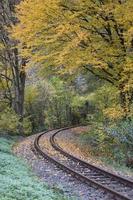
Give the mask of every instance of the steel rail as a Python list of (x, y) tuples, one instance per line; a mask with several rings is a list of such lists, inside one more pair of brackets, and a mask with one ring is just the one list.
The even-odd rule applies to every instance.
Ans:
[[(103, 173), (108, 175), (112, 177), (118, 178), (120, 180), (124, 183), (126, 182), (133, 187), (133, 181), (129, 179), (123, 177), (119, 175), (117, 175), (114, 173), (110, 172), (106, 170), (104, 170), (100, 167), (95, 166), (97, 165), (91, 164), (89, 163), (75, 156), (74, 156), (61, 148), (56, 142), (55, 140), (55, 136), (60, 132), (63, 130), (59, 130), (55, 132), (50, 138), (51, 145), (57, 150), (61, 153), (68, 157), (70, 157), (75, 160), (80, 162), (85, 165), (93, 168), (94, 170), (94, 168), (100, 172), (104, 172)], [(71, 128), (67, 128), (65, 130), (69, 129)]]
[[(39, 146), (39, 141), (41, 138), (41, 136), (49, 132), (53, 131), (53, 129), (48, 131), (40, 133), (35, 139), (34, 142), (34, 146), (38, 153), (55, 164), (60, 168), (70, 173), (77, 178), (78, 178), (82, 181), (90, 185), (90, 183), (96, 186), (98, 186), (108, 192), (118, 197), (123, 200), (133, 200), (133, 199), (118, 192), (99, 183), (94, 180), (89, 178), (82, 174), (76, 171), (75, 171), (71, 168), (59, 162), (60, 161), (56, 159), (49, 155), (41, 149), (40, 144)], [(104, 170), (103, 169), (96, 166), (88, 163), (76, 157), (75, 157), (62, 149), (58, 144), (56, 144), (55, 140), (55, 136), (60, 132), (64, 130), (67, 130), (75, 127), (69, 127), (65, 128), (59, 129), (50, 137), (50, 142), (53, 148), (55, 149), (65, 156), (81, 163), (85, 166), (88, 166), (94, 169), (99, 170), (99, 172), (109, 175), (111, 178), (112, 176), (120, 180), (125, 183), (125, 182), (129, 185), (133, 186), (133, 182), (120, 176), (114, 174)]]

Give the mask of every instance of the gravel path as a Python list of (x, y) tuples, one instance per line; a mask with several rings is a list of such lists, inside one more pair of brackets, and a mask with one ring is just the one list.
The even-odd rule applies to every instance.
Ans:
[[(112, 200), (113, 198), (106, 194), (100, 189), (99, 189), (89, 186), (74, 178), (69, 174), (61, 170), (55, 166), (55, 165), (39, 156), (38, 156), (33, 148), (33, 142), (35, 138), (35, 135), (34, 135), (27, 138), (15, 145), (13, 149), (14, 153), (18, 155), (19, 157), (23, 157), (29, 163), (33, 170), (41, 179), (41, 180), (45, 182), (52, 187), (56, 188), (60, 188), (67, 196), (73, 198), (77, 200)], [(47, 142), (48, 137), (50, 136), (48, 135), (41, 140), (41, 145), (45, 147), (43, 148), (47, 151), (50, 148)], [(54, 151), (51, 151), (51, 154), (54, 155)]]

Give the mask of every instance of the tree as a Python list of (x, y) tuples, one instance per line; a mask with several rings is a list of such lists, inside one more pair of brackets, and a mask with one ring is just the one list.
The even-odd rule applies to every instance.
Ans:
[(28, 84), (25, 90), (25, 113), (29, 119), (31, 123), (32, 127), (32, 132), (41, 131), (45, 129), (46, 129), (45, 117), (45, 113), (44, 113), (49, 106), (48, 103), (50, 101), (52, 90), (50, 85), (48, 81), (44, 80), (40, 79), (35, 81), (34, 84), (30, 83), (29, 86)]
[(116, 1), (108, 0), (94, 0), (96, 1), (88, 0), (78, 0), (74, 1), (56, 0), (28, 0), (30, 1), (24, 0), (18, 7), (18, 17), (20, 22), (14, 29), (14, 37), (19, 38), (21, 42), (20, 46), (25, 45), (26, 49), (22, 49), (22, 55), (31, 56), (34, 61), (42, 63), (44, 65), (54, 65), (62, 71), (62, 73), (66, 72), (74, 72), (83, 68), (91, 72), (97, 76), (109, 82), (119, 89), (120, 101), (125, 117), (130, 116), (130, 110), (133, 98), (133, 65), (132, 67), (133, 60), (133, 14), (132, 16), (133, 7), (132, 0), (114, 0)]
[(11, 37), (8, 29), (13, 25), (15, 25), (18, 21), (15, 15), (14, 9), (15, 5), (20, 1), (18, 0), (13, 0), (15, 1), (7, 0), (2, 0), (0, 3), (0, 26), (1, 30), (0, 35), (0, 85), (2, 89), (1, 95), (1, 99), (5, 100), (5, 98), (8, 102), (9, 106), (13, 108), (18, 116), (19, 116), (19, 129), (20, 133), (23, 133), (23, 129), (22, 125), (24, 108), (24, 96), (25, 80), (26, 76), (25, 71), (25, 67), (26, 63), (24, 59), (22, 59), (19, 55), (18, 49), (16, 48), (17, 40), (13, 40)]

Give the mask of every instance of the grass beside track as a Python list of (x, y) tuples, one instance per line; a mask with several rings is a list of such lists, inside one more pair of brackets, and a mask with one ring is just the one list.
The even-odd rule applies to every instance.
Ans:
[(30, 169), (24, 161), (18, 158), (14, 155), (12, 154), (11, 149), (11, 148), (14, 142), (14, 139), (8, 139), (1, 137), (0, 138), (0, 200), (66, 200), (67, 198), (66, 199), (62, 193), (50, 188), (39, 180), (31, 171)]

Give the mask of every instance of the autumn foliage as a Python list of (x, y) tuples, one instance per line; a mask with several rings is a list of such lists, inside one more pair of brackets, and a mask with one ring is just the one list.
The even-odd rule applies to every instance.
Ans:
[(83, 68), (87, 69), (101, 78), (109, 82), (119, 89), (121, 105), (126, 116), (130, 113), (130, 107), (132, 103), (133, 87), (133, 14), (132, 16), (133, 7), (132, 0), (114, 0), (116, 1), (108, 0), (104, 1), (78, 0), (74, 1), (56, 0), (24, 0), (17, 8), (18, 16), (20, 23), (13, 29), (15, 37), (20, 39), (20, 43), (21, 51), (24, 56), (32, 57), (35, 62), (39, 62), (46, 66), (53, 65), (60, 69), (62, 73), (68, 72), (72, 73)]

